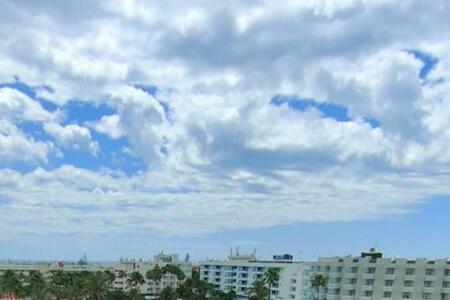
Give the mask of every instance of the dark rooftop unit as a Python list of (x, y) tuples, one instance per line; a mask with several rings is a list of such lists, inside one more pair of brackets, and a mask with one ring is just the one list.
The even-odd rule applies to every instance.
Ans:
[(293, 256), (289, 254), (286, 254), (282, 255), (273, 255), (273, 260), (276, 261), (291, 261), (293, 260)]
[(376, 251), (376, 249), (374, 248), (369, 248), (371, 249), (367, 252), (363, 252), (361, 253), (361, 257), (371, 257), (371, 259), (375, 259), (382, 258), (383, 255), (382, 252)]

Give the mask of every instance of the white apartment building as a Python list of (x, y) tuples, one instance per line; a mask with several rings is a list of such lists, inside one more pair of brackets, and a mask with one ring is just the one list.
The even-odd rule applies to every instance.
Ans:
[[(115, 288), (126, 290), (128, 288), (126, 276), (135, 271), (140, 272), (145, 277), (146, 272), (157, 265), (161, 268), (168, 264), (173, 264), (178, 266), (183, 272), (188, 279), (192, 274), (192, 264), (188, 261), (181, 261), (176, 254), (168, 255), (161, 253), (154, 256), (154, 260), (148, 261), (131, 259), (122, 259), (116, 263), (93, 263), (89, 264), (85, 263), (42, 262), (40, 263), (14, 262), (6, 262), (0, 263), (0, 274), (7, 270), (11, 270), (20, 272), (26, 275), (30, 271), (37, 270), (48, 276), (51, 271), (60, 270), (71, 272), (91, 271), (93, 272), (110, 270), (114, 272), (116, 276), (113, 286)], [(158, 294), (164, 287), (169, 286), (175, 288), (179, 285), (177, 277), (172, 274), (165, 274), (160, 282), (155, 282), (148, 279), (140, 288), (142, 294), (146, 295), (146, 299), (156, 299)]]
[(423, 258), (413, 260), (402, 258), (383, 258), (381, 253), (372, 249), (368, 252), (363, 252), (360, 257), (353, 257), (349, 256), (320, 258), (318, 262), (313, 263), (312, 267), (315, 274), (321, 274), (328, 278), (327, 288), (321, 288), (320, 299), (335, 300), (400, 300), (404, 299), (425, 300), (429, 299), (436, 300), (450, 300), (450, 261), (446, 259), (431, 260)]
[(202, 279), (207, 281), (212, 284), (217, 288), (225, 292), (233, 290), (237, 293), (238, 299), (246, 299), (250, 288), (255, 280), (262, 280), (267, 269), (272, 268), (278, 268), (280, 271), (280, 279), (278, 283), (272, 287), (270, 292), (272, 300), (305, 299), (311, 299), (312, 293), (310, 286), (312, 272), (311, 271), (311, 265), (293, 260), (291, 255), (274, 256), (274, 260), (266, 261), (257, 260), (254, 255), (230, 255), (228, 260), (209, 260), (200, 263), (200, 275)]

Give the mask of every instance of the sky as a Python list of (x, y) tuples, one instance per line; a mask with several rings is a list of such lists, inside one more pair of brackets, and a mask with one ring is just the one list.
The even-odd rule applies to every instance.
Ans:
[(206, 1), (83, 0), (51, 1), (0, 1), (0, 259), (78, 259), (85, 251), (91, 260), (114, 260), (124, 257), (149, 258), (161, 250), (189, 255), (195, 260), (226, 257), (232, 247), (267, 258), (276, 253), (292, 253), (297, 259), (312, 260), (320, 256), (357, 254), (373, 246), (393, 257), (447, 257), (450, 250), (446, 229), (450, 227), (450, 31), (450, 2), (441, 0), (430, 2), (418, 0)]

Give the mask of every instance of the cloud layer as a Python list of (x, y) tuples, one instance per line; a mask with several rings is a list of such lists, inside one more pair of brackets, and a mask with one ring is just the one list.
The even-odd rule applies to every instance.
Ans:
[(443, 0), (428, 4), (418, 0), (390, 1), (242, 1), (220, 2), (137, 1), (65, 1), (65, 5), (49, 4), (45, 1), (3, 1), (0, 5), (0, 196), (8, 201), (0, 202), (2, 235), (14, 236), (34, 233), (87, 235), (132, 233), (198, 235), (229, 229), (253, 228), (300, 222), (346, 221), (386, 217), (407, 213), (432, 196), (449, 194), (450, 164), (450, 35), (441, 28), (449, 28), (450, 3)]

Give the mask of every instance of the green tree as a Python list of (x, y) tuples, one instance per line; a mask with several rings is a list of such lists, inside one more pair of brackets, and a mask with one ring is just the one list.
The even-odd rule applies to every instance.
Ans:
[(220, 290), (216, 289), (213, 288), (210, 293), (211, 295), (210, 300), (234, 300), (236, 297), (236, 292), (234, 291), (233, 290), (226, 293)]
[(134, 288), (133, 287), (127, 294), (126, 300), (145, 300), (145, 297), (141, 294), (140, 293), (138, 289)]
[[(160, 283), (162, 278), (164, 274), (162, 269), (160, 268), (158, 264), (156, 264), (153, 268), (147, 271), (145, 275), (146, 279), (155, 282), (158, 286), (159, 289), (160, 287)], [(155, 294), (158, 294), (158, 292), (155, 292)]]
[(112, 289), (113, 287), (114, 282), (116, 278), (116, 277), (115, 273), (111, 270), (107, 269), (109, 270), (105, 270), (104, 273), (105, 275), (108, 288), (108, 289)]
[(262, 280), (255, 280), (252, 285), (249, 289), (248, 292), (249, 300), (265, 300), (269, 295), (270, 297), (269, 289), (266, 285), (266, 282)]
[(132, 289), (132, 290), (139, 291), (141, 285), (145, 283), (145, 279), (143, 275), (139, 272), (135, 271), (136, 272), (132, 272), (128, 277), (127, 282), (128, 287)]
[(84, 287), (87, 295), (87, 299), (92, 300), (101, 300), (106, 299), (106, 296), (109, 289), (108, 278), (105, 272), (96, 271), (98, 272), (93, 272), (88, 275), (85, 279), (86, 279)]
[(19, 298), (24, 296), (25, 294), (24, 282), (24, 278), (22, 274), (19, 274), (11, 270), (6, 270), (2, 276), (0, 278), (0, 291), (9, 299)]
[(326, 287), (327, 285), (327, 278), (320, 274), (318, 274), (314, 276), (311, 283), (312, 287), (314, 287), (316, 292), (315, 293), (315, 299), (320, 299), (320, 291), (321, 287)]
[(264, 275), (264, 279), (263, 279), (268, 285), (269, 292), (268, 299), (270, 300), (271, 292), (271, 290), (274, 284), (275, 284), (279, 281), (280, 275), (279, 276), (280, 270), (279, 268), (268, 268), (265, 273)]
[(185, 279), (185, 275), (183, 271), (181, 270), (179, 266), (171, 264), (168, 264), (164, 266), (162, 270), (164, 274), (172, 274), (176, 276), (178, 281), (180, 281)]
[(127, 296), (127, 293), (120, 289), (115, 289), (107, 292), (106, 295), (105, 299), (112, 300), (129, 300)]
[(171, 287), (167, 286), (168, 287), (163, 288), (160, 294), (159, 295), (158, 299), (161, 300), (176, 300), (178, 299), (178, 295), (176, 291), (176, 290)]
[(184, 300), (203, 300), (207, 299), (207, 296), (210, 292), (212, 287), (209, 283), (205, 281), (200, 279), (200, 275), (198, 271), (192, 271), (192, 277), (187, 279), (180, 284), (177, 289), (177, 292), (180, 298)]
[(49, 289), (51, 294), (57, 299), (65, 299), (76, 300), (80, 299), (84, 294), (84, 282), (80, 273), (68, 272), (62, 270), (52, 271), (49, 280)]
[(28, 297), (32, 300), (43, 300), (48, 299), (49, 295), (48, 286), (46, 281), (43, 275), (40, 271), (35, 270), (31, 270), (25, 280), (26, 282), (26, 293)]

